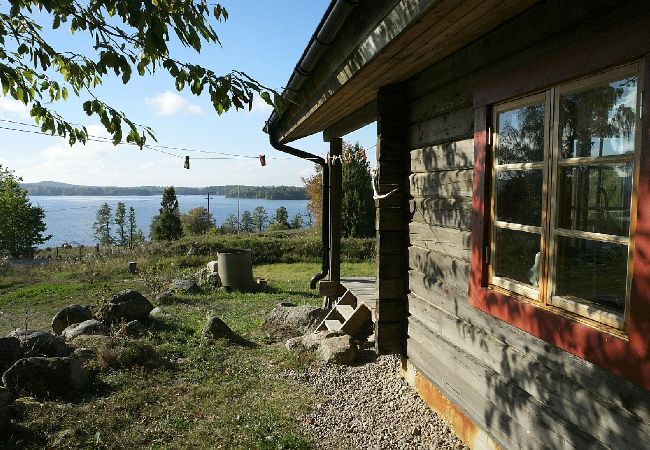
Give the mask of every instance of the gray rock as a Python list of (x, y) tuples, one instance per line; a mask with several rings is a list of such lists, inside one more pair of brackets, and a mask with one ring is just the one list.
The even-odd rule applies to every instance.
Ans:
[(9, 426), (10, 422), (10, 413), (9, 406), (11, 398), (10, 393), (6, 388), (0, 386), (0, 437)]
[(156, 307), (150, 312), (149, 316), (152, 317), (162, 317), (166, 315), (162, 308), (158, 307)]
[(173, 300), (174, 296), (174, 292), (173, 291), (168, 289), (164, 291), (157, 295), (155, 299), (157, 303), (163, 304), (168, 303)]
[(346, 365), (354, 363), (359, 355), (359, 351), (358, 347), (351, 337), (340, 331), (320, 331), (322, 332), (310, 333), (303, 336), (290, 339), (286, 342), (286, 348), (291, 351), (300, 353), (308, 351), (313, 351), (326, 363)]
[(195, 278), (197, 282), (200, 287), (205, 287), (215, 289), (221, 287), (221, 281), (220, 277), (218, 273), (212, 272), (209, 269), (205, 268), (195, 273)]
[(58, 358), (54, 357), (32, 357), (20, 359), (3, 374), (2, 379), (5, 386), (14, 396), (33, 396), (43, 399), (53, 397), (64, 397), (84, 388), (88, 385), (88, 376), (77, 360), (69, 357)]
[(68, 356), (72, 350), (66, 343), (63, 338), (43, 331), (16, 329), (10, 333), (10, 337), (18, 338), (23, 357), (44, 356), (59, 357)]
[(0, 373), (4, 372), (5, 370), (22, 357), (22, 352), (19, 340), (15, 337), (0, 337)]
[(81, 335), (105, 335), (109, 333), (109, 329), (101, 322), (94, 319), (90, 319), (80, 323), (71, 325), (63, 331), (62, 336), (68, 341), (70, 341)]
[(187, 294), (195, 294), (200, 293), (200, 289), (196, 282), (192, 280), (182, 279), (174, 279), (170, 285), (170, 289), (174, 291), (178, 291)]
[(101, 306), (98, 312), (98, 318), (106, 323), (127, 322), (134, 320), (144, 320), (148, 318), (149, 314), (154, 307), (140, 292), (133, 290), (125, 290), (113, 296), (109, 302)]
[(223, 320), (215, 316), (208, 317), (208, 319), (202, 333), (203, 338), (209, 341), (211, 341), (223, 339), (227, 341), (231, 344), (247, 346), (253, 346), (257, 345), (236, 334)]
[(299, 306), (289, 303), (279, 303), (271, 312), (267, 317), (262, 325), (262, 330), (269, 334), (272, 340), (280, 340), (292, 337), (301, 336), (314, 330), (322, 321), (327, 314), (328, 310), (318, 307), (305, 305)]
[(64, 329), (71, 325), (83, 322), (92, 319), (91, 311), (87, 308), (77, 304), (67, 306), (56, 314), (53, 319), (51, 324), (54, 334), (60, 335)]
[(144, 334), (146, 330), (144, 326), (140, 321), (135, 320), (125, 324), (120, 330), (119, 334), (126, 336), (132, 337), (136, 337), (140, 336)]
[(210, 272), (211, 273), (218, 273), (218, 261), (211, 261), (207, 263), (207, 268)]
[(84, 362), (95, 359), (97, 355), (96, 349), (85, 347), (81, 347), (75, 349), (72, 356), (77, 359), (81, 362)]

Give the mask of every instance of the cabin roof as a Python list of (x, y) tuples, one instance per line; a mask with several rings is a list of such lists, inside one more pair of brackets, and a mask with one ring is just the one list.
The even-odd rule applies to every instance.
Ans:
[(535, 4), (539, 0), (333, 0), (324, 15), (296, 66), (283, 93), (285, 108), (280, 114), (275, 112), (269, 117), (265, 131), (274, 125), (279, 141), (285, 143), (322, 131), (328, 136), (342, 135), (375, 120), (377, 91), (381, 87), (403, 81), (465, 46)]

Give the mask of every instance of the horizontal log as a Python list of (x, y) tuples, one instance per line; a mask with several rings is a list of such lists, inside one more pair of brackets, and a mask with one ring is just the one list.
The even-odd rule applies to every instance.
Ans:
[(457, 79), (448, 84), (439, 87), (433, 91), (424, 93), (420, 92), (418, 97), (411, 99), (409, 103), (408, 120), (411, 125), (456, 110), (462, 109), (472, 105), (472, 97), (473, 87), (479, 78), (470, 76)]
[[(410, 317), (407, 335), (428, 350), (429, 355), (434, 357), (437, 361), (432, 371), (443, 365), (455, 369), (448, 375), (455, 378), (448, 381), (449, 384), (461, 378), (467, 385), (474, 387), (475, 395), (496, 404), (496, 408), (480, 411), (477, 420), (484, 420), (490, 432), (498, 431), (510, 433), (510, 425), (516, 423), (529, 433), (516, 438), (520, 447), (538, 447), (532, 444), (536, 438), (545, 443), (544, 447), (559, 449), (589, 448), (598, 447), (597, 441), (580, 429), (550, 411), (528, 393), (515, 384), (511, 383), (498, 372), (491, 369), (439, 335), (433, 333), (415, 318)], [(478, 400), (471, 397), (470, 402)]]
[(588, 391), (602, 403), (611, 405), (612, 408), (622, 408), (650, 424), (650, 393), (588, 362), (562, 350), (505, 322), (499, 320), (474, 308), (468, 304), (467, 289), (461, 289), (412, 269), (409, 273), (409, 288), (412, 293), (450, 314), (455, 316), (472, 325), (486, 331), (491, 337), (498, 340), (508, 346), (519, 350), (538, 363), (547, 367), (553, 371), (561, 374), (572, 382)]
[(409, 223), (409, 236), (411, 245), (421, 247), (451, 256), (451, 257), (469, 262), (470, 254), (470, 248), (471, 232), (450, 228), (440, 227), (414, 222)]
[(444, 170), (472, 169), (474, 160), (474, 143), (473, 139), (468, 139), (459, 141), (415, 149), (411, 151), (411, 172), (415, 173), (422, 172), (428, 172)]
[(413, 125), (409, 128), (408, 135), (408, 143), (411, 148), (415, 148), (472, 138), (474, 130), (474, 111), (472, 106), (444, 114)]
[(415, 173), (409, 176), (410, 192), (412, 197), (455, 198), (460, 197), (471, 197), (473, 192), (473, 184), (472, 186), (473, 172), (470, 170), (451, 170), (449, 171)]
[(541, 403), (544, 407), (567, 422), (579, 427), (588, 434), (614, 448), (633, 448), (640, 438), (645, 435), (650, 435), (650, 424), (642, 422), (625, 410), (601, 403), (595, 395), (565, 377), (527, 356), (526, 352), (517, 350), (494, 338), (485, 331), (443, 310), (414, 294), (409, 294), (409, 314), (429, 330), (447, 340), (492, 370), (499, 373), (509, 383), (515, 384)]
[(453, 258), (448, 255), (418, 247), (412, 246), (409, 249), (409, 267), (438, 280), (461, 289), (467, 288), (469, 282), (470, 266), (467, 262)]
[(470, 197), (456, 198), (440, 198), (421, 197), (410, 200), (410, 208), (413, 213), (412, 220), (414, 222), (443, 227), (457, 228), (463, 230), (471, 230), (472, 222), (472, 201)]

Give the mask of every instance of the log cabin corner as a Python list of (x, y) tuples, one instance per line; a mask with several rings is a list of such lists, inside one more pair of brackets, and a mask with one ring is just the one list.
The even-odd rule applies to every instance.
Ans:
[[(271, 115), (266, 128), (275, 147), (325, 166), (326, 201), (331, 207), (324, 223), (323, 271), (313, 280), (330, 299), (340, 296), (346, 283), (338, 272), (340, 168), (341, 137), (376, 120), (378, 193), (391, 195), (376, 201), (376, 282), (364, 294), (372, 299), (377, 354), (401, 354), (404, 377), (470, 448), (647, 448), (650, 438), (650, 115), (645, 87), (650, 77), (650, 3), (643, 1), (583, 0), (332, 0), (283, 92), (286, 108)], [(330, 144), (330, 155), (324, 159), (289, 146), (293, 140), (320, 132)]]

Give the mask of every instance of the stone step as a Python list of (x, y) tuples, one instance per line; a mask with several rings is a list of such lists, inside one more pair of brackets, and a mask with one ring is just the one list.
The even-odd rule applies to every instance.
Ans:
[(334, 331), (340, 330), (343, 326), (343, 322), (333, 319), (329, 319), (331, 320), (325, 320), (324, 323), (327, 330)]
[(355, 311), (355, 307), (354, 307), (350, 305), (345, 305), (337, 304), (336, 309), (346, 321), (353, 315)]

